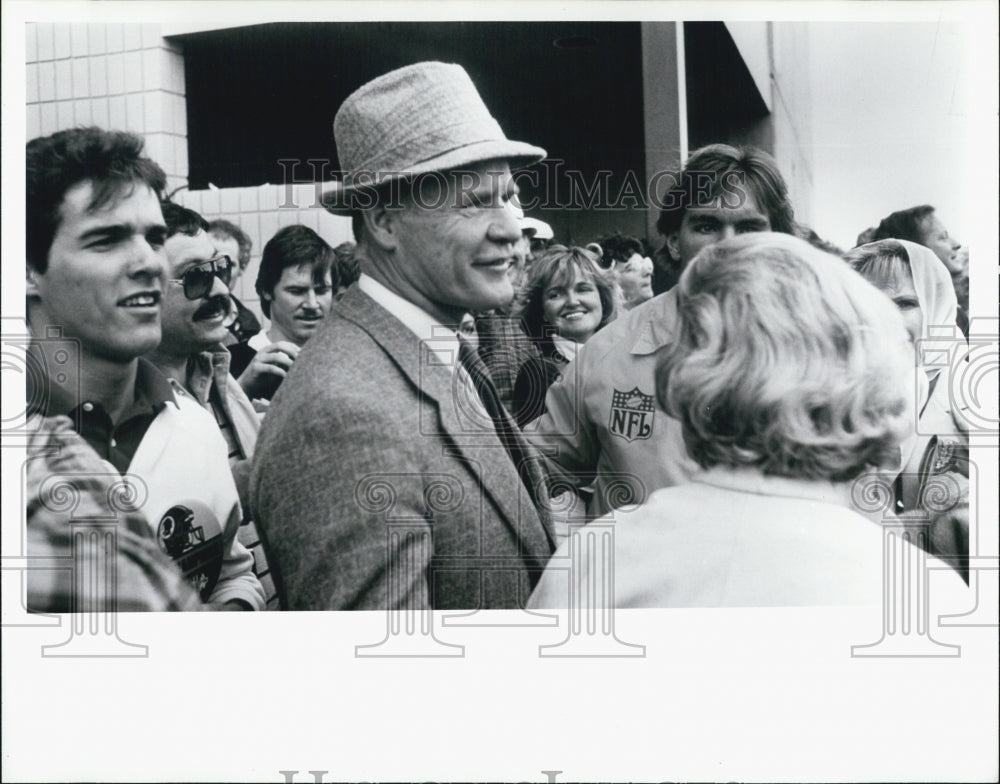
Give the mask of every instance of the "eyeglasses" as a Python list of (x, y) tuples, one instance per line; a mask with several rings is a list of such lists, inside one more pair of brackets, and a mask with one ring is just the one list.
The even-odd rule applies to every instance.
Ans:
[(223, 255), (191, 267), (184, 272), (181, 278), (167, 280), (183, 285), (185, 297), (190, 300), (196, 300), (206, 297), (213, 288), (214, 278), (218, 277), (228, 288), (235, 264), (228, 256)]

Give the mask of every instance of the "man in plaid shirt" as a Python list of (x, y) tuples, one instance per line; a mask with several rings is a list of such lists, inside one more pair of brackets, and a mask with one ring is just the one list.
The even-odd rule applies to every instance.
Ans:
[[(28, 571), (28, 609), (39, 612), (187, 611), (203, 609), (201, 601), (175, 565), (159, 548), (149, 533), (148, 523), (137, 511), (129, 510), (123, 499), (114, 534), (116, 547), (107, 554), (114, 560), (104, 566), (118, 590), (110, 592), (74, 592), (74, 536), (94, 530), (90, 523), (107, 518), (107, 498), (117, 491), (127, 494), (121, 476), (113, 473), (94, 451), (73, 429), (71, 420), (66, 416), (46, 417), (37, 416), (30, 421), (32, 432), (27, 449), (25, 500), (28, 520), (28, 548), (32, 558), (40, 563)], [(61, 501), (68, 496), (77, 500), (72, 512), (76, 524), (67, 524), (65, 508)]]

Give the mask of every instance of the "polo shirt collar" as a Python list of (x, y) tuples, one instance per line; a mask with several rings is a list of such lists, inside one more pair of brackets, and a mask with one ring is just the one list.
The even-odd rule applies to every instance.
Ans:
[[(28, 372), (26, 382), (27, 411), (28, 415), (41, 414), (45, 416), (68, 415), (73, 419), (73, 413), (77, 407), (90, 401), (78, 400), (65, 387), (55, 384), (47, 376), (39, 389), (38, 383), (42, 380), (36, 375)], [(136, 384), (134, 401), (127, 407), (127, 413), (145, 405), (159, 412), (168, 401), (176, 406), (176, 401), (169, 383), (163, 375), (153, 364), (143, 357), (139, 357), (137, 361)], [(37, 357), (40, 349), (32, 344), (28, 350), (29, 355)], [(41, 367), (46, 367), (43, 359)]]

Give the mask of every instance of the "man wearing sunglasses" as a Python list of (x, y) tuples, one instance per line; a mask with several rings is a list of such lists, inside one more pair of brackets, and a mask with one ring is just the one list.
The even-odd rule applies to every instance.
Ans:
[[(246, 507), (246, 489), (249, 466), (259, 430), (259, 420), (250, 402), (229, 373), (229, 354), (222, 344), (234, 315), (228, 286), (237, 262), (218, 252), (206, 221), (198, 213), (165, 200), (161, 205), (166, 228), (165, 250), (167, 271), (162, 302), (162, 338), (160, 344), (148, 357), (168, 379), (176, 395), (195, 402), (215, 416), (207, 422), (208, 436), (221, 433), (226, 444), (231, 472), (238, 492), (241, 511), (232, 531), (227, 527), (223, 535), (237, 534), (234, 545), (254, 551), (240, 566), (241, 574), (253, 579), (266, 574), (266, 558), (252, 524), (241, 515)], [(268, 579), (264, 588), (265, 598), (274, 601), (274, 589)]]

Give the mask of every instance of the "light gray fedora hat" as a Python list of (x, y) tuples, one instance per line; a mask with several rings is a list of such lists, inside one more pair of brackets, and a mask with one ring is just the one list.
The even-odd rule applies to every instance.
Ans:
[(468, 74), (460, 65), (437, 62), (421, 62), (392, 71), (365, 84), (345, 99), (333, 120), (334, 137), (343, 179), (323, 194), (324, 207), (335, 214), (350, 214), (353, 196), (396, 179), (428, 172), (447, 170), (495, 159), (508, 160), (512, 169), (539, 161), (547, 155), (544, 149), (526, 143), (509, 140), (487, 108)]

